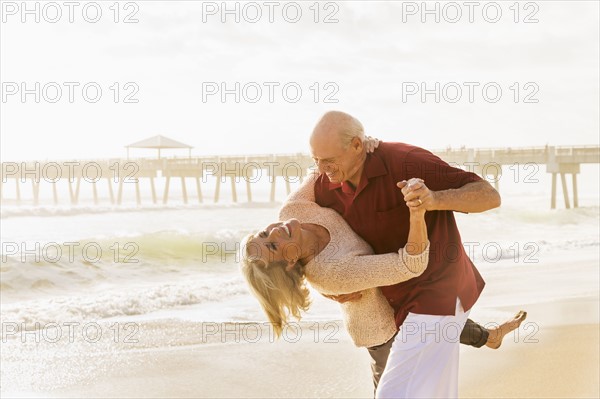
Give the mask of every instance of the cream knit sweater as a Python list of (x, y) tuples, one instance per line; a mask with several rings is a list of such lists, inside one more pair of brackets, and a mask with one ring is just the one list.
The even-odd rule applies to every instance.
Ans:
[(429, 241), (426, 248), (421, 254), (414, 256), (405, 253), (402, 248), (396, 253), (373, 255), (373, 250), (364, 240), (357, 235), (336, 211), (328, 208), (323, 208), (314, 202), (314, 183), (317, 176), (311, 174), (298, 190), (291, 194), (281, 208), (279, 215), (280, 220), (295, 218), (302, 223), (311, 223), (321, 225), (329, 231), (331, 241), (322, 251), (305, 266), (305, 274), (308, 281), (316, 290), (323, 294), (341, 294), (362, 291), (362, 299), (341, 304), (345, 327), (357, 347), (370, 347), (386, 343), (397, 331), (394, 319), (394, 312), (383, 295), (377, 287), (390, 285), (405, 281), (422, 274), (427, 266), (429, 254)]

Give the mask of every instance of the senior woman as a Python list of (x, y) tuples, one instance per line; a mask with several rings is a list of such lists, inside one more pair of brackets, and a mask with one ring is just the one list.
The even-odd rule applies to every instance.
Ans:
[(361, 300), (341, 304), (345, 325), (356, 346), (372, 347), (385, 343), (396, 333), (393, 311), (377, 287), (402, 282), (422, 274), (428, 263), (429, 244), (423, 210), (411, 210), (409, 244), (395, 253), (374, 255), (370, 246), (354, 232), (336, 211), (321, 207), (309, 198), (301, 198), (313, 190), (301, 190), (289, 198), (280, 211), (280, 219), (288, 221), (275, 223), (256, 234), (248, 236), (242, 242), (243, 253), (242, 272), (273, 326), (275, 333), (279, 335), (290, 314), (297, 318), (310, 307), (309, 292), (305, 284), (305, 279), (322, 294), (341, 294), (362, 291)]

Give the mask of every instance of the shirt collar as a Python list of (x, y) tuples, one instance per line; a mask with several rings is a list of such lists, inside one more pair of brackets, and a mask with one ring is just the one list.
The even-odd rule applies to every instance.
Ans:
[[(359, 186), (359, 189), (362, 189), (366, 184), (369, 179), (380, 176), (386, 175), (388, 172), (386, 167), (383, 161), (377, 153), (379, 151), (375, 150), (375, 152), (367, 154), (364, 167)], [(345, 182), (341, 183), (336, 183), (328, 182), (328, 186), (329, 190), (334, 190), (342, 187), (342, 191), (346, 193), (353, 193), (355, 190), (349, 185)]]

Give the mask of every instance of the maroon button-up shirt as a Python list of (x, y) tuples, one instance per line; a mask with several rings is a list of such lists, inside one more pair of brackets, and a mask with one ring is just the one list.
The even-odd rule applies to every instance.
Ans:
[[(376, 150), (367, 156), (359, 185), (355, 189), (347, 183), (331, 183), (325, 174), (320, 175), (315, 185), (316, 202), (321, 206), (334, 209), (343, 217), (353, 230), (372, 246), (376, 254), (395, 252), (406, 245), (409, 231), (409, 212), (400, 189), (396, 187), (397, 182), (415, 177), (422, 178), (429, 189), (435, 191), (459, 188), (468, 183), (482, 180), (478, 175), (452, 167), (429, 151), (403, 143), (388, 143), (382, 142)], [(465, 252), (452, 211), (427, 211), (425, 216), (430, 244), (429, 264), (425, 272), (420, 276), (405, 282), (380, 288), (395, 312), (396, 325), (400, 326), (409, 312), (420, 314), (441, 315), (454, 315), (457, 296), (461, 301), (463, 308), (468, 311), (477, 300), (485, 284), (481, 276)]]

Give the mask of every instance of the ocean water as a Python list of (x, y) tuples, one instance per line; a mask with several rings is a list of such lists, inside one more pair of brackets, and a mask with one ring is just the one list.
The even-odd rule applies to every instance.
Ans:
[[(140, 208), (133, 203), (135, 196), (130, 196), (122, 206), (112, 206), (107, 201), (97, 206), (82, 194), (81, 204), (73, 207), (66, 205), (54, 206), (47, 196), (40, 205), (14, 205), (6, 193), (1, 213), (2, 262), (0, 267), (1, 319), (18, 325), (20, 329), (34, 329), (49, 323), (79, 322), (90, 320), (177, 318), (200, 321), (266, 321), (254, 297), (250, 295), (238, 269), (240, 238), (276, 220), (281, 202), (268, 203), (269, 183), (253, 185), (255, 202), (231, 203), (228, 184), (223, 184), (222, 203), (182, 203), (181, 194), (175, 191), (168, 205), (150, 203), (147, 191)], [(568, 259), (574, 255), (595, 259), (597, 267), (600, 243), (599, 230), (599, 197), (593, 184), (582, 185), (578, 209), (565, 209), (559, 196), (559, 209), (551, 210), (549, 205), (549, 185), (542, 181), (534, 185), (520, 185), (516, 182), (501, 182), (502, 207), (482, 214), (456, 214), (465, 248), (485, 278), (503, 279), (552, 264), (556, 268), (547, 274), (557, 277), (534, 290), (525, 290), (514, 299), (516, 303), (541, 301), (553, 298), (593, 295), (598, 289), (598, 276), (578, 276), (581, 280), (568, 285), (560, 284), (560, 279), (568, 275), (569, 264), (555, 266), (557, 259)], [(340, 320), (338, 305), (313, 292), (314, 306), (306, 316), (307, 320)], [(505, 296), (495, 292), (492, 286), (489, 297), (482, 297), (488, 306), (507, 304)], [(277, 197), (280, 201), (287, 195), (282, 181), (278, 183)], [(244, 192), (238, 193), (240, 201), (246, 201)], [(204, 196), (212, 198), (209, 186)]]

